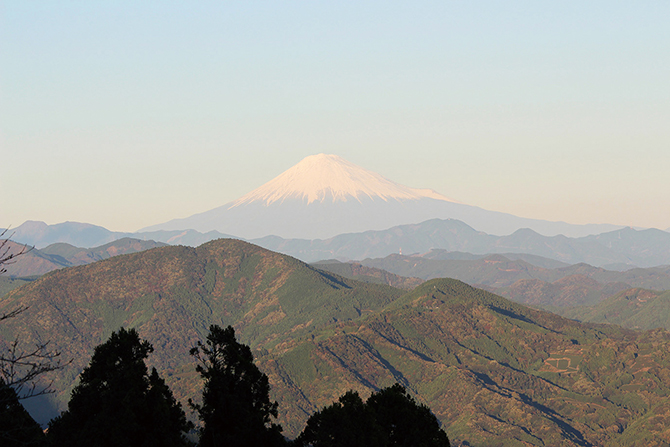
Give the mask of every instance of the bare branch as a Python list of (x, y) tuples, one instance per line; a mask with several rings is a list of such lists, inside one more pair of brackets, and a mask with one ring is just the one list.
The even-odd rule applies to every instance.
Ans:
[(15, 262), (13, 259), (32, 250), (35, 247), (30, 247), (26, 245), (22, 245), (18, 252), (12, 252), (12, 245), (10, 244), (11, 238), (14, 232), (7, 236), (5, 236), (9, 230), (9, 228), (0, 231), (0, 274), (5, 273), (7, 269), (2, 266), (7, 265)]
[[(49, 343), (38, 340), (34, 347), (26, 350), (21, 345), (18, 337), (0, 351), (0, 383), (10, 387), (14, 389), (19, 400), (55, 392), (50, 388), (53, 381), (46, 384), (40, 380), (43, 374), (62, 369), (72, 361), (61, 363), (60, 352), (50, 350)], [(8, 229), (0, 231), (0, 275), (6, 271), (2, 266), (12, 263), (15, 258), (33, 249), (25, 245), (17, 251), (12, 252), (13, 247), (10, 243), (10, 239), (13, 233), (6, 238), (2, 239), (7, 233)], [(22, 305), (0, 316), (0, 322), (17, 317), (26, 311), (30, 307)]]

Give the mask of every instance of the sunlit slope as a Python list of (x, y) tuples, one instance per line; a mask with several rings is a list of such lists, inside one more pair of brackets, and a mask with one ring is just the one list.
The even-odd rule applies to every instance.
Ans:
[(60, 406), (66, 401), (73, 379), (89, 360), (94, 348), (120, 326), (137, 328), (141, 336), (150, 341), (157, 350), (151, 359), (161, 371), (172, 376), (168, 381), (180, 398), (185, 398), (196, 387), (188, 350), (206, 334), (210, 324), (234, 325), (244, 341), (254, 348), (270, 349), (288, 339), (307, 333), (316, 326), (356, 318), (379, 309), (402, 294), (400, 290), (382, 285), (359, 283), (316, 270), (299, 261), (238, 240), (217, 240), (196, 248), (182, 247), (165, 247), (134, 254), (120, 256), (83, 266), (55, 271), (6, 295), (0, 303), (0, 313), (25, 305), (29, 309), (18, 318), (6, 321), (0, 327), (0, 334), (6, 342), (17, 336), (24, 342), (30, 343), (40, 336), (62, 352), (65, 359), (73, 359), (73, 364), (56, 378), (57, 400)]
[(6, 342), (17, 336), (24, 342), (33, 342), (39, 334), (74, 362), (54, 378), (55, 402), (62, 408), (79, 371), (89, 361), (93, 348), (120, 326), (134, 327), (156, 347), (149, 361), (157, 367), (181, 401), (200, 395), (200, 384), (187, 351), (204, 336), (210, 323), (234, 325), (242, 341), (251, 345), (261, 369), (270, 376), (273, 397), (280, 402), (280, 420), (289, 436), (297, 435), (309, 415), (350, 389), (368, 392), (398, 382), (431, 408), (442, 421), (451, 439), (477, 445), (662, 445), (670, 441), (666, 427), (670, 427), (670, 336), (665, 331), (637, 332), (606, 325), (583, 324), (522, 306), (455, 280), (437, 279), (425, 283), (408, 293), (387, 286), (361, 283), (318, 270), (296, 260), (238, 240), (218, 240), (196, 248), (164, 247), (53, 272), (6, 295), (0, 303), (0, 311), (30, 305), (23, 315), (0, 325), (0, 334)]
[(297, 339), (284, 350), (274, 350), (261, 359), (262, 368), (270, 373), (281, 407), (287, 414), (286, 425), (294, 431), (306, 414), (328, 403), (345, 390), (356, 389), (364, 394), (396, 382), (404, 384), (437, 414), (453, 442), (468, 441), (470, 445), (621, 445), (665, 445), (668, 441), (670, 374), (669, 335), (665, 332), (636, 333), (613, 326), (584, 325), (549, 313), (533, 310), (457, 281), (438, 279), (425, 283), (392, 304), (381, 314), (355, 321), (334, 325), (307, 338)]
[(670, 291), (657, 291), (638, 288), (633, 288), (610, 297), (591, 307), (579, 307), (563, 310), (562, 314), (570, 318), (593, 322), (614, 324), (635, 329), (650, 329), (661, 328), (670, 329)]

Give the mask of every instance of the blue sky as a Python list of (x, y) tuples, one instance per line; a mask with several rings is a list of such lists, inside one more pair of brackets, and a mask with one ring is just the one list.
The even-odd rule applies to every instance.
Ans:
[(7, 0), (0, 2), (0, 152), (3, 168), (0, 178), (0, 226), (16, 226), (29, 219), (57, 223), (67, 220), (93, 223), (124, 232), (214, 208), (249, 192), (313, 153), (334, 153), (407, 186), (431, 188), (468, 204), (528, 217), (579, 223), (605, 223), (670, 228), (670, 62), (670, 3), (658, 1), (466, 2), (462, 1), (390, 2), (234, 2), (208, 1), (116, 2)]

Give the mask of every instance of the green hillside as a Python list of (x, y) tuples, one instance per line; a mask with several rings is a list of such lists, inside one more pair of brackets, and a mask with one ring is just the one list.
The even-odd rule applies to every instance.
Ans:
[(52, 272), (31, 283), (14, 290), (0, 299), (0, 313), (22, 306), (30, 308), (19, 317), (0, 324), (0, 337), (6, 341), (18, 336), (26, 345), (36, 341), (38, 336), (51, 340), (53, 346), (62, 351), (64, 359), (74, 359), (71, 367), (57, 377), (54, 387), (59, 391), (54, 397), (58, 406), (66, 402), (75, 377), (88, 362), (95, 346), (107, 339), (112, 332), (121, 326), (137, 328), (141, 336), (153, 344), (157, 352), (153, 359), (157, 367), (169, 376), (168, 381), (179, 398), (190, 397), (196, 386), (188, 351), (195, 341), (204, 337), (210, 324), (234, 325), (245, 343), (259, 349), (271, 349), (291, 338), (309, 333), (317, 326), (356, 318), (379, 309), (401, 295), (403, 291), (382, 285), (359, 283), (317, 270), (295, 259), (237, 240), (217, 240), (196, 248), (172, 246), (112, 258), (87, 265)]
[(531, 280), (519, 280), (510, 286), (492, 290), (494, 293), (520, 303), (542, 307), (560, 313), (562, 308), (596, 304), (613, 295), (631, 288), (629, 284), (616, 282), (603, 284), (583, 275), (575, 274), (560, 279), (551, 283), (535, 279)]
[(614, 324), (629, 328), (646, 330), (660, 328), (670, 329), (670, 291), (655, 291), (637, 288), (627, 290), (609, 298), (591, 307), (579, 307), (562, 310), (562, 314), (567, 317), (585, 321)]
[(342, 390), (355, 389), (364, 394), (396, 382), (404, 384), (434, 411), (455, 443), (466, 441), (471, 445), (605, 445), (632, 446), (665, 445), (670, 442), (668, 402), (670, 391), (670, 333), (662, 332), (637, 333), (616, 327), (581, 324), (549, 313), (533, 310), (454, 280), (434, 280), (424, 284), (392, 304), (382, 313), (364, 319), (332, 326), (301, 340), (295, 340), (285, 352), (274, 352), (260, 360), (262, 367), (279, 386), (276, 391), (282, 407), (291, 411), (289, 418), (299, 420), (302, 413), (329, 403)]
[(0, 297), (1, 297), (12, 290), (21, 286), (27, 284), (36, 279), (36, 277), (31, 277), (13, 278), (5, 276), (0, 276)]
[(409, 291), (425, 281), (418, 278), (400, 276), (377, 268), (367, 267), (355, 262), (342, 262), (335, 260), (326, 260), (313, 263), (311, 265), (321, 270), (327, 271), (343, 277), (353, 279), (359, 281), (380, 284), (384, 284)]
[(318, 270), (294, 259), (236, 240), (217, 240), (196, 248), (164, 247), (53, 272), (10, 292), (0, 302), (0, 312), (22, 305), (31, 306), (23, 315), (0, 325), (0, 336), (7, 341), (18, 335), (23, 342), (35, 341), (35, 334), (47, 337), (74, 363), (55, 378), (55, 402), (63, 407), (78, 372), (89, 361), (93, 348), (120, 326), (133, 327), (156, 348), (151, 358), (180, 401), (199, 395), (199, 383), (187, 350), (206, 334), (208, 324), (233, 324), (242, 341), (251, 346), (261, 369), (270, 377), (273, 398), (280, 402), (280, 420), (288, 436), (296, 436), (310, 415), (352, 388), (365, 398), (373, 391), (399, 382), (438, 416), (454, 445), (650, 446), (670, 444), (670, 333), (665, 331), (637, 332), (610, 325), (584, 324), (546, 312), (531, 309), (455, 280), (437, 279), (424, 283), (408, 293), (385, 285), (362, 283)]

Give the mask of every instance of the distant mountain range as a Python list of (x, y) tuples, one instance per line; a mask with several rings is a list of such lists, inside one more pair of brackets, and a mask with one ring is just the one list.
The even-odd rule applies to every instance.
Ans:
[[(661, 328), (670, 329), (670, 266), (621, 271), (610, 271), (585, 264), (567, 265), (552, 265), (552, 261), (537, 257), (522, 255), (515, 258), (515, 254), (479, 256), (465, 253), (452, 253), (437, 251), (421, 256), (409, 256), (393, 255), (380, 259), (365, 259), (363, 263), (330, 261), (313, 263), (316, 267), (353, 279), (362, 281), (408, 287), (426, 280), (445, 277), (456, 278), (519, 303), (542, 308), (566, 317), (585, 322), (616, 324), (627, 328), (647, 330)], [(381, 268), (395, 271), (397, 275)], [(402, 275), (415, 275), (419, 277), (407, 277)]]
[(53, 408), (43, 407), (42, 420), (62, 408), (80, 370), (88, 363), (94, 347), (120, 326), (133, 327), (156, 348), (148, 362), (157, 368), (181, 402), (198, 395), (201, 385), (187, 350), (206, 335), (208, 324), (234, 325), (241, 341), (251, 346), (260, 369), (268, 374), (286, 435), (296, 436), (308, 416), (351, 388), (367, 396), (371, 391), (399, 382), (438, 416), (454, 445), (524, 445), (601, 446), (664, 445), (670, 442), (668, 406), (670, 368), (667, 361), (670, 337), (666, 331), (634, 332), (610, 325), (585, 324), (526, 307), (452, 279), (432, 279), (407, 292), (386, 285), (362, 283), (311, 267), (293, 258), (237, 240), (217, 240), (195, 248), (180, 246), (162, 247), (56, 271), (28, 283), (0, 298), (0, 314), (21, 305), (29, 309), (18, 317), (3, 321), (0, 342), (12, 342), (16, 333), (27, 347), (44, 336), (73, 363), (54, 376)]
[[(344, 263), (333, 261), (312, 263), (316, 267), (336, 273), (349, 278), (371, 282), (383, 282), (391, 285), (416, 284), (416, 279), (424, 281), (437, 278), (456, 278), (473, 286), (490, 291), (519, 303), (542, 307), (565, 315), (564, 308), (579, 306), (594, 306), (606, 299), (619, 293), (636, 287), (661, 291), (670, 290), (670, 266), (632, 269), (624, 272), (607, 270), (584, 264), (549, 266), (553, 261), (537, 257), (509, 254), (504, 256), (499, 254), (480, 256), (463, 253), (440, 252), (429, 252), (426, 256), (406, 256), (394, 254), (383, 258)], [(528, 258), (529, 262), (520, 258)]]
[(603, 284), (620, 282), (628, 284), (632, 287), (641, 287), (659, 290), (670, 290), (670, 265), (645, 268), (636, 268), (624, 271), (608, 270), (583, 263), (554, 268), (541, 267), (522, 259), (512, 259), (512, 255), (493, 254), (470, 259), (438, 259), (421, 256), (407, 256), (395, 254), (386, 257), (359, 261), (363, 266), (381, 269), (405, 277), (416, 277), (426, 280), (445, 277), (455, 278), (470, 284), (495, 289), (511, 286), (521, 280), (538, 280), (550, 283), (576, 275), (595, 280)]
[[(508, 256), (524, 256), (527, 261), (533, 256), (546, 262), (557, 262), (567, 264), (584, 263), (613, 270), (624, 270), (636, 267), (650, 267), (670, 264), (670, 233), (656, 229), (638, 230), (629, 227), (605, 233), (577, 238), (561, 236), (546, 237), (528, 229), (521, 229), (508, 236), (496, 236), (477, 231), (463, 222), (451, 219), (434, 219), (417, 224), (400, 226), (378, 231), (344, 234), (326, 240), (288, 239), (272, 236), (250, 240), (254, 244), (310, 262), (328, 259), (353, 260), (384, 257), (393, 253), (422, 254), (425, 258), (431, 251), (435, 257), (441, 252), (461, 252), (479, 255), (498, 253)], [(128, 237), (172, 244), (196, 246), (209, 240), (231, 236), (216, 232), (200, 233), (194, 230), (182, 231), (160, 231), (141, 233), (113, 233), (103, 228), (85, 224), (69, 223), (48, 226), (42, 222), (28, 222), (13, 230), (12, 241), (42, 247), (63, 240), (75, 246), (87, 246), (85, 242), (99, 241), (101, 245), (122, 237)]]
[(9, 236), (15, 242), (35, 247), (40, 249), (56, 243), (66, 243), (76, 247), (86, 248), (97, 247), (124, 238), (129, 238), (166, 243), (172, 245), (180, 245), (197, 246), (214, 239), (225, 238), (233, 238), (233, 236), (214, 231), (206, 233), (202, 233), (192, 230), (140, 232), (135, 233), (123, 232), (113, 232), (103, 227), (85, 223), (71, 222), (50, 225), (40, 221), (28, 221), (15, 228), (10, 228), (5, 236)]
[(435, 250), (458, 251), (476, 254), (505, 253), (521, 253), (538, 256), (569, 264), (582, 263), (613, 269), (623, 269), (635, 267), (647, 267), (670, 264), (670, 233), (655, 229), (641, 230), (625, 228), (602, 234), (577, 238), (570, 238), (563, 236), (543, 236), (529, 229), (521, 229), (508, 236), (496, 236), (477, 231), (461, 221), (434, 219), (419, 224), (398, 226), (387, 230), (339, 235), (325, 240), (286, 239), (271, 237), (256, 239), (251, 242), (269, 249), (297, 257), (308, 262), (326, 259), (355, 260), (384, 257), (392, 253), (420, 254)]
[(457, 202), (432, 190), (412, 188), (394, 182), (334, 155), (321, 154), (308, 157), (264, 185), (236, 200), (209, 211), (145, 228), (139, 231), (176, 230), (193, 229), (202, 232), (217, 231), (234, 235), (246, 239), (255, 239), (267, 236), (278, 236), (284, 238), (324, 239), (340, 234), (385, 229), (399, 225), (412, 224), (435, 218), (461, 220), (477, 230), (498, 235), (506, 235), (522, 228), (529, 228), (543, 235), (551, 236), (560, 234), (577, 237), (600, 233), (621, 227), (614, 225), (580, 225), (523, 218), (504, 213), (491, 211)]
[[(62, 268), (87, 264), (122, 254), (132, 253), (167, 245), (168, 244), (152, 241), (145, 241), (129, 238), (122, 238), (98, 247), (90, 248), (81, 248), (65, 243), (58, 243), (52, 244), (42, 249), (33, 248), (18, 256), (5, 265), (6, 276), (15, 277), (26, 277), (40, 275)], [(24, 247), (10, 240), (9, 245), (10, 252), (17, 253)]]

